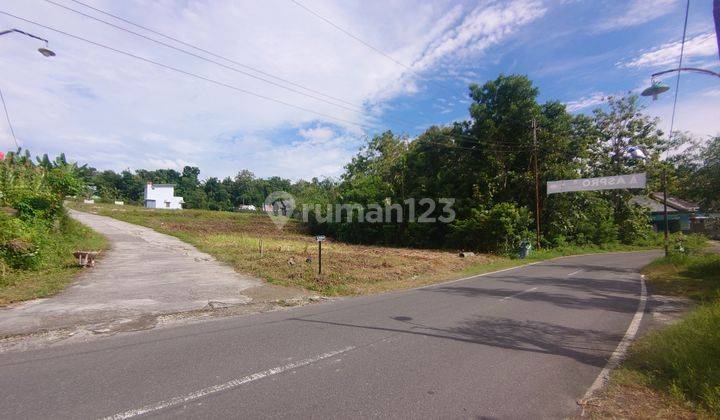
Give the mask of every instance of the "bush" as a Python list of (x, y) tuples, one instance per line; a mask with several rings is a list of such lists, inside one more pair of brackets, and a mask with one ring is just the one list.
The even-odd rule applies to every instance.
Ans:
[(76, 166), (59, 159), (54, 166), (49, 161), (41, 165), (34, 165), (26, 152), (24, 156), (10, 154), (0, 161), (0, 207), (4, 210), (0, 212), (0, 258), (5, 265), (18, 269), (34, 269), (42, 266), (44, 252), (53, 246), (53, 242), (67, 218), (63, 206), (63, 200), (66, 195), (77, 193), (82, 190), (82, 183), (76, 175)]
[(533, 219), (529, 209), (522, 207), (518, 207), (513, 203), (500, 203), (487, 210), (480, 208), (473, 209), (471, 217), (457, 220), (451, 224), (451, 235), (456, 246), (465, 249), (474, 249), (515, 255), (522, 241), (528, 240), (531, 236), (529, 229)]
[(681, 232), (676, 232), (678, 233), (671, 234), (668, 241), (668, 252), (670, 256), (682, 258), (685, 257), (701, 255), (705, 250), (707, 246), (707, 238), (700, 234), (692, 234), (686, 235)]
[(619, 221), (618, 233), (620, 241), (624, 244), (633, 245), (638, 245), (647, 243), (648, 239), (653, 238), (653, 231), (650, 219), (646, 210), (639, 206), (634, 205), (627, 208), (620, 223)]
[(556, 196), (547, 201), (546, 220), (546, 235), (548, 243), (555, 246), (577, 245), (581, 246), (611, 244), (617, 242), (618, 228), (614, 222), (614, 209), (610, 202), (595, 193), (576, 193), (578, 194)]

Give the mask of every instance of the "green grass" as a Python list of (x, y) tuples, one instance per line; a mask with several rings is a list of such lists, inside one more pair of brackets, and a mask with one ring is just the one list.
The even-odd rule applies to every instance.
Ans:
[(672, 256), (655, 260), (643, 270), (646, 275), (654, 293), (675, 296), (684, 296), (702, 302), (711, 302), (720, 298), (720, 254), (706, 254), (693, 256)]
[(101, 250), (107, 248), (107, 243), (104, 237), (75, 221), (69, 218), (64, 218), (56, 233), (46, 237), (46, 245), (43, 250), (43, 260), (41, 265), (34, 269), (23, 270), (10, 268), (4, 265), (0, 266), (0, 307), (16, 302), (49, 296), (57, 293), (70, 284), (77, 273), (81, 270), (77, 265), (72, 253), (78, 250)]
[(712, 415), (720, 417), (720, 255), (714, 254), (688, 256), (676, 256), (658, 259), (645, 269), (650, 288), (656, 293), (690, 297), (700, 304), (678, 323), (649, 334), (634, 344), (618, 375), (640, 375), (643, 382), (654, 388), (665, 392), (679, 401), (697, 405), (702, 410), (706, 410)]

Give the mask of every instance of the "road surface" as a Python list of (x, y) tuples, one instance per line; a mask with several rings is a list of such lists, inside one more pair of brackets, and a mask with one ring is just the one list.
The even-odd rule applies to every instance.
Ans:
[(142, 415), (163, 418), (350, 418), (385, 417), (420, 418), (456, 417), (505, 418), (558, 418), (576, 413), (578, 400), (593, 383), (625, 333), (638, 307), (641, 280), (637, 270), (659, 254), (649, 252), (572, 257), (425, 288), (368, 297), (352, 298), (275, 312), (217, 320), (198, 324), (119, 335), (85, 343), (0, 355), (0, 410), (5, 418), (131, 418)]

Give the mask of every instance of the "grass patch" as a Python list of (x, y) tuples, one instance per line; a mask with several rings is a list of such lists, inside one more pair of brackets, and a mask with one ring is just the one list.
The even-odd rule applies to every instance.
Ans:
[[(572, 247), (534, 252), (525, 260), (512, 259), (488, 254), (479, 254), (461, 259), (456, 252), (444, 250), (411, 249), (395, 247), (354, 245), (329, 240), (323, 243), (323, 276), (317, 275), (317, 243), (304, 229), (303, 225), (292, 219), (281, 231), (264, 215), (257, 213), (237, 213), (196, 210), (176, 211), (104, 204), (85, 205), (71, 202), (73, 208), (148, 227), (160, 232), (175, 236), (235, 268), (239, 272), (262, 278), (273, 284), (300, 287), (330, 296), (372, 294), (415, 287), (511, 267), (559, 256), (607, 251), (637, 250), (638, 248), (618, 245), (580, 248)], [(264, 252), (260, 256), (261, 241)], [(305, 262), (309, 256), (312, 262)]]
[(706, 254), (693, 256), (672, 256), (655, 260), (643, 270), (654, 293), (667, 295), (688, 297), (703, 302), (711, 302), (720, 298), (720, 254)]
[(720, 416), (720, 328), (720, 302), (715, 302), (699, 306), (678, 323), (652, 333), (641, 340), (632, 348), (630, 356), (623, 366), (627, 369), (641, 373), (652, 387), (665, 391), (678, 400), (699, 404), (716, 416)]
[(107, 245), (104, 237), (66, 216), (61, 221), (56, 234), (50, 235), (46, 239), (47, 245), (44, 249), (43, 260), (42, 264), (35, 269), (13, 269), (6, 266), (0, 268), (0, 307), (16, 302), (49, 296), (59, 292), (71, 282), (80, 269), (77, 265), (72, 253), (78, 250), (98, 250), (105, 249)]

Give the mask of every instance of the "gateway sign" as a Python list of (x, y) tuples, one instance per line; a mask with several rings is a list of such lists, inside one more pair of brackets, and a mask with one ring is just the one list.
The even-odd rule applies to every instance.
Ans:
[(550, 181), (547, 182), (547, 194), (577, 191), (591, 191), (598, 190), (621, 189), (645, 188), (646, 184), (646, 173), (638, 173), (633, 174), (605, 177), (577, 179), (568, 180)]

